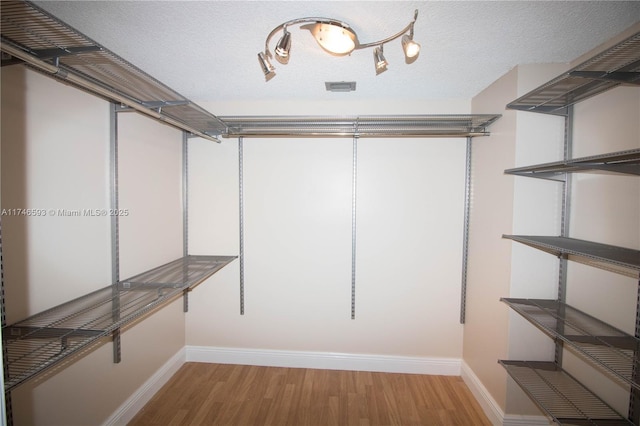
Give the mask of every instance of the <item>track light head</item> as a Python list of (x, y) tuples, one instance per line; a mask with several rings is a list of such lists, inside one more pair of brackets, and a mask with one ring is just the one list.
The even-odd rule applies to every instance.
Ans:
[(406, 59), (408, 63), (415, 61), (415, 60), (419, 54), (421, 45), (414, 41), (412, 36), (405, 34), (402, 38), (402, 44)]
[(381, 46), (375, 48), (373, 53), (374, 57), (374, 62), (376, 71), (376, 75), (378, 75), (382, 73), (387, 70), (387, 67), (388, 63), (383, 54), (383, 47)]
[(291, 33), (284, 28), (284, 34), (278, 42), (275, 49), (275, 56), (277, 61), (283, 64), (287, 64), (289, 60), (290, 56), (291, 40)]
[(262, 52), (261, 51), (258, 55), (259, 62), (261, 66), (263, 72), (265, 76), (265, 81), (268, 81), (275, 76), (275, 69), (271, 63), (270, 62), (267, 56)]

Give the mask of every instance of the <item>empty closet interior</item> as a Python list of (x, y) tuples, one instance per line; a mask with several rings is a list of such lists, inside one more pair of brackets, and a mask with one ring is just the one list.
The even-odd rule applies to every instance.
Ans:
[(640, 309), (640, 23), (568, 64), (518, 64), (470, 100), (389, 101), (388, 113), (380, 114), (380, 106), (362, 101), (354, 115), (352, 103), (284, 102), (263, 114), (261, 102), (193, 101), (31, 1), (2, 1), (2, 165), (1, 230), (4, 415), (8, 424), (125, 424), (185, 361), (456, 375), (461, 375), (494, 424), (640, 424), (638, 356)]

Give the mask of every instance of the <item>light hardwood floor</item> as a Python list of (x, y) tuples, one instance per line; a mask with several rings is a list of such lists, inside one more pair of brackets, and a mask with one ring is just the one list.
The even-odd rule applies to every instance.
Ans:
[(209, 425), (286, 425), (299, 426), (352, 425), (367, 426), (374, 425), (429, 426), (433, 425), (492, 426), (460, 377), (288, 368), (264, 367), (198, 363), (186, 363), (137, 415), (129, 424), (130, 426)]

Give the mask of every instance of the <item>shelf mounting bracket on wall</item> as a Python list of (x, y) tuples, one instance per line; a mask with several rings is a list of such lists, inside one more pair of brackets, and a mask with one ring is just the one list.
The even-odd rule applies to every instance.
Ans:
[(244, 172), (243, 163), (243, 138), (241, 135), (238, 139), (238, 150), (239, 172), (239, 259), (240, 265), (239, 274), (240, 296), (240, 315), (244, 315), (245, 311), (244, 274), (244, 199), (243, 176)]
[[(117, 115), (120, 110), (116, 104), (110, 103), (110, 204), (112, 211), (119, 211), (119, 192), (118, 151), (118, 119)], [(119, 215), (111, 215), (111, 258), (112, 270), (111, 274), (112, 286), (112, 320), (117, 323), (120, 319), (120, 302), (117, 296), (118, 292), (118, 284), (120, 279), (119, 248)], [(113, 363), (121, 363), (121, 339), (120, 328), (117, 328), (112, 331), (113, 351)]]
[(466, 303), (467, 281), (468, 259), (469, 231), (470, 225), (471, 203), (471, 181), (472, 177), (471, 173), (472, 159), (472, 138), (467, 136), (466, 145), (465, 185), (464, 214), (462, 264), (461, 289), (460, 322), (460, 324), (464, 324), (466, 320)]
[(356, 277), (356, 236), (357, 198), (357, 148), (359, 136), (357, 121), (354, 126), (353, 147), (352, 170), (352, 259), (351, 282), (351, 319), (355, 320)]
[[(189, 256), (188, 235), (189, 200), (188, 167), (188, 140), (189, 136), (188, 132), (184, 131), (182, 133), (182, 202), (183, 224), (183, 255), (185, 258)], [(192, 288), (188, 287), (183, 290), (183, 312), (188, 313), (189, 305), (188, 295)], [(186, 279), (187, 270), (183, 270), (184, 279)]]

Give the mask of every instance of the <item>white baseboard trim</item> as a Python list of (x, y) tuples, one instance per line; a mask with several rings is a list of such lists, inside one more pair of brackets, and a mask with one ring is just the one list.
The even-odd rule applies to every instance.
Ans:
[(470, 367), (463, 361), (461, 365), (461, 376), (478, 402), (491, 423), (496, 426), (548, 426), (552, 424), (547, 417), (543, 416), (519, 415), (505, 414), (497, 403)]
[(494, 425), (503, 425), (504, 418), (505, 416), (503, 411), (470, 367), (463, 361), (461, 367), (461, 376), (463, 380), (467, 385), (473, 395), (480, 405), (490, 422)]
[(133, 419), (133, 418), (144, 406), (167, 382), (185, 362), (185, 348), (183, 347), (157, 371), (129, 398), (106, 420), (103, 426), (120, 425), (125, 425)]
[(436, 358), (357, 354), (317, 352), (298, 351), (264, 350), (237, 348), (229, 348), (194, 346), (186, 346), (186, 362), (195, 362), (252, 365), (280, 367), (324, 369), (399, 373), (460, 376), (461, 360), (456, 358)]
[(521, 415), (515, 415), (507, 414), (504, 419), (503, 426), (546, 426), (555, 425), (555, 423), (551, 422), (548, 418), (543, 416)]

